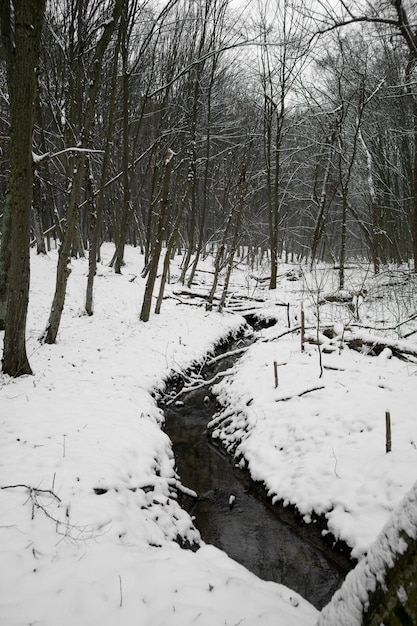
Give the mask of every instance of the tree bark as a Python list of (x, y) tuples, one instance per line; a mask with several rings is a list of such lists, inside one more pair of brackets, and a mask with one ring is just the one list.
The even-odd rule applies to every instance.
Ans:
[(7, 229), (2, 241), (2, 248), (6, 247), (2, 270), (6, 272), (7, 298), (6, 305), (3, 362), (3, 372), (12, 376), (18, 376), (32, 373), (26, 351), (26, 326), (29, 297), (30, 267), (30, 226), (33, 191), (32, 142), (37, 85), (35, 70), (39, 61), (41, 35), (45, 9), (45, 0), (15, 0), (13, 4), (14, 10), (13, 17), (9, 0), (2, 0), (0, 12), (2, 38), (6, 51), (8, 88), (9, 86), (11, 131), (10, 152), (10, 172), (9, 187), (6, 204)]

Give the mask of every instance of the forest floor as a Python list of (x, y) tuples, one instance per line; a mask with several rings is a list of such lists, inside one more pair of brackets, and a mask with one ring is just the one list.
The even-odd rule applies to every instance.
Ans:
[[(417, 354), (416, 291), (415, 278), (395, 267), (373, 278), (367, 267), (356, 266), (347, 272), (343, 302), (335, 302), (337, 272), (323, 266), (312, 272), (296, 265), (281, 265), (278, 290), (270, 292), (262, 279), (268, 267), (249, 270), (242, 262), (233, 274), (229, 305), (222, 313), (206, 311), (203, 297), (211, 286), (213, 263), (209, 258), (201, 265), (191, 297), (175, 281), (179, 271), (175, 260), (161, 313), (146, 323), (138, 322), (145, 282), (140, 276), (144, 260), (137, 249), (126, 248), (126, 265), (121, 276), (107, 266), (114, 248), (105, 244), (95, 283), (95, 315), (84, 315), (87, 259), (73, 261), (65, 308), (57, 343), (51, 346), (39, 343), (47, 321), (55, 283), (56, 251), (32, 258), (31, 293), (28, 322), (28, 352), (34, 375), (15, 379), (0, 377), (0, 546), (1, 560), (0, 623), (10, 626), (32, 625), (125, 626), (236, 626), (312, 626), (319, 616), (316, 609), (290, 589), (275, 583), (262, 581), (212, 546), (204, 545), (196, 552), (183, 549), (175, 540), (199, 541), (198, 532), (175, 498), (179, 486), (170, 441), (161, 428), (163, 417), (155, 402), (169, 376), (204, 362), (223, 337), (240, 332), (245, 324), (243, 313), (278, 322), (264, 331), (215, 389), (223, 408), (210, 427), (255, 479), (264, 482), (271, 496), (297, 506), (308, 524), (316, 513), (327, 516), (328, 530), (351, 546), (354, 557), (361, 558), (389, 518), (391, 512), (416, 480), (417, 428), (415, 414)], [(306, 315), (306, 341), (302, 351), (299, 328), (301, 301)], [(386, 454), (386, 411), (391, 414), (392, 450)]]

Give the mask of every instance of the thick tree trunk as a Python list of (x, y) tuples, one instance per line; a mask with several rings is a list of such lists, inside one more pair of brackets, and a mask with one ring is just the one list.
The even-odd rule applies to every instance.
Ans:
[(6, 308), (7, 294), (7, 282), (10, 265), (10, 242), (11, 220), (11, 209), (10, 196), (8, 191), (5, 199), (2, 222), (2, 231), (0, 251), (0, 331), (5, 329)]
[(4, 0), (0, 15), (3, 40), (6, 46), (8, 81), (10, 101), (11, 138), (10, 147), (10, 175), (6, 214), (10, 220), (9, 239), (3, 239), (2, 246), (7, 246), (5, 266), (7, 273), (7, 294), (3, 359), (3, 372), (15, 376), (32, 373), (26, 353), (26, 325), (29, 296), (30, 264), (30, 229), (33, 175), (32, 162), (32, 140), (36, 94), (36, 75), (35, 70), (39, 59), (40, 43), (45, 7), (45, 0), (14, 0), (14, 15), (12, 19), (9, 1)]
[(413, 175), (413, 187), (412, 210), (412, 240), (413, 246), (414, 268), (414, 272), (417, 272), (417, 100), (416, 102), (417, 95), (413, 99), (413, 113), (414, 135), (414, 152)]

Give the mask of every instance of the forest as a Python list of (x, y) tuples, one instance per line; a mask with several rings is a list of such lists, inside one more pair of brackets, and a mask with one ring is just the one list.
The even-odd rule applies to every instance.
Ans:
[(417, 626), (417, 513), (415, 388), (417, 354), (417, 6), (414, 0), (1, 0), (0, 6), (0, 339), (3, 344), (0, 378), (0, 622), (9, 625), (78, 626), (261, 626)]
[(217, 269), (232, 268), (235, 253), (245, 254), (253, 267), (267, 258), (270, 268), (269, 289), (276, 289), (279, 259), (310, 263), (327, 260), (339, 268), (339, 289), (344, 290), (346, 264), (352, 260), (369, 260), (375, 273), (386, 263), (408, 263), (411, 271), (417, 270), (417, 35), (415, 3), (404, 0), (329, 3), (325, 0), (259, 0), (245, 4), (227, 0), (172, 0), (162, 3), (133, 0), (64, 0), (43, 2), (12, 0), (1, 3), (0, 181), (2, 204), (0, 267), (0, 324), (5, 329), (3, 371), (14, 376), (31, 372), (24, 345), (29, 283), (29, 249), (35, 245), (39, 254), (59, 245), (56, 288), (42, 342), (55, 343), (64, 305), (71, 257), (89, 255), (89, 269), (85, 300), (86, 314), (93, 314), (94, 275), (102, 241), (115, 242), (115, 252), (111, 262), (116, 274), (123, 271), (125, 244), (137, 245), (146, 258), (142, 275), (148, 280), (140, 319), (149, 320), (159, 258), (166, 254), (158, 304), (160, 308), (171, 255), (183, 254), (180, 282), (191, 286), (200, 259), (215, 250)]

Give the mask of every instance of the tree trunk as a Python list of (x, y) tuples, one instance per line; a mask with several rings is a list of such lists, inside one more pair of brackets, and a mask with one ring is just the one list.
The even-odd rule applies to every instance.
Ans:
[(368, 177), (367, 175), (368, 191), (370, 199), (370, 209), (372, 227), (371, 248), (371, 252), (374, 268), (374, 273), (378, 274), (380, 270), (380, 235), (381, 231), (380, 216), (380, 212), (378, 208), (374, 182), (373, 168), (373, 158), (360, 130), (359, 131), (358, 136), (366, 157)]
[(6, 50), (8, 83), (10, 100), (11, 139), (10, 144), (10, 175), (6, 214), (11, 221), (7, 240), (3, 238), (2, 245), (8, 248), (2, 270), (6, 269), (7, 283), (7, 295), (3, 359), (3, 372), (12, 376), (17, 376), (32, 373), (26, 353), (26, 325), (29, 296), (30, 266), (30, 226), (33, 189), (32, 148), (32, 139), (37, 85), (35, 69), (39, 63), (40, 42), (45, 9), (45, 0), (14, 0), (14, 14), (12, 18), (9, 0), (3, 0), (0, 12), (2, 37)]
[(6, 195), (6, 199), (4, 205), (4, 209), (2, 221), (2, 235), (0, 241), (0, 322), (0, 330), (4, 330), (5, 328), (7, 293), (7, 282), (10, 265), (10, 242), (11, 220), (11, 206), (9, 198), (9, 190)]
[(414, 268), (414, 272), (417, 272), (417, 102), (416, 100), (417, 96), (414, 96), (412, 104), (413, 108), (413, 123), (414, 145), (413, 179), (412, 215), (412, 238), (413, 248)]
[(120, 42), (119, 38), (114, 54), (114, 60), (111, 84), (111, 96), (109, 105), (108, 122), (106, 141), (101, 172), (101, 180), (95, 208), (95, 217), (91, 232), (89, 248), (89, 267), (86, 292), (86, 300), (85, 307), (87, 315), (93, 315), (93, 293), (94, 281), (97, 265), (97, 261), (99, 250), (99, 241), (102, 222), (104, 202), (105, 183), (110, 161), (110, 153), (114, 119), (115, 113), (115, 104), (117, 73)]
[(169, 201), (169, 193), (170, 179), (172, 167), (172, 160), (173, 152), (169, 151), (165, 160), (164, 165), (165, 169), (163, 183), (162, 194), (160, 204), (160, 211), (158, 223), (158, 230), (156, 239), (149, 265), (149, 271), (140, 316), (140, 320), (146, 322), (149, 320), (152, 303), (152, 297), (157, 274), (159, 260), (166, 228), (166, 219)]
[(128, 26), (127, 5), (125, 5), (121, 19), (121, 47), (122, 69), (122, 138), (123, 142), (122, 155), (122, 176), (123, 196), (121, 209), (119, 223), (115, 225), (115, 236), (116, 246), (114, 266), (115, 273), (121, 274), (121, 269), (124, 263), (124, 253), (130, 201), (129, 168), (129, 89), (128, 56), (129, 52), (128, 47)]
[(155, 308), (155, 314), (160, 314), (161, 307), (166, 283), (169, 271), (170, 261), (173, 251), (178, 239), (180, 227), (185, 207), (191, 191), (192, 181), (191, 179), (188, 184), (178, 212), (172, 232), (168, 240), (167, 245), (159, 291), (157, 301)]
[(319, 198), (315, 199), (315, 203), (318, 207), (318, 212), (315, 224), (311, 247), (311, 263), (310, 267), (311, 269), (317, 256), (318, 248), (323, 233), (325, 220), (324, 217), (327, 194), (327, 189), (331, 171), (331, 167), (334, 154), (335, 131), (334, 131), (331, 138), (328, 153), (327, 160), (322, 182), (320, 196)]
[(221, 312), (224, 306), (230, 281), (231, 275), (233, 268), (234, 257), (237, 249), (238, 239), (240, 232), (240, 227), (243, 215), (246, 190), (246, 163), (243, 163), (241, 174), (238, 183), (237, 187), (235, 205), (236, 203), (236, 213), (233, 237), (228, 261), (228, 265), (222, 294), (219, 305), (219, 311)]
[(345, 267), (346, 255), (347, 233), (347, 221), (348, 199), (348, 192), (347, 187), (343, 187), (342, 192), (342, 207), (341, 230), (340, 252), (339, 261), (339, 289), (343, 291), (345, 284)]
[(212, 309), (214, 296), (216, 291), (219, 279), (220, 274), (223, 264), (226, 247), (226, 245), (232, 225), (233, 218), (234, 212), (235, 207), (233, 205), (230, 212), (225, 226), (221, 243), (216, 255), (214, 266), (214, 275), (212, 287), (209, 294), (206, 309), (211, 311)]
[(35, 237), (36, 242), (37, 254), (46, 254), (46, 248), (41, 215), (41, 207), (43, 202), (41, 186), (41, 182), (35, 174), (33, 190), (33, 209), (32, 213), (33, 229)]

